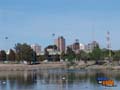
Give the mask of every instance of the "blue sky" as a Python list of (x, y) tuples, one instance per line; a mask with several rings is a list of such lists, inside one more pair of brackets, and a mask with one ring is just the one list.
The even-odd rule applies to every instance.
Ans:
[[(106, 32), (109, 30), (111, 33), (111, 43), (112, 49), (120, 49), (119, 34), (120, 36), (120, 0), (0, 0), (0, 48), (3, 49), (13, 48), (15, 43), (19, 42), (21, 43), (25, 42), (29, 44), (39, 43), (43, 47), (53, 43), (53, 40), (52, 33), (55, 33), (56, 35), (54, 38), (61, 35), (65, 37), (66, 39), (67, 44), (70, 44), (75, 41), (76, 37), (82, 43), (86, 44), (90, 42), (94, 39), (100, 43), (101, 47), (106, 47)], [(6, 35), (10, 39), (6, 40), (5, 40)], [(93, 30), (94, 32), (94, 37), (93, 34)]]

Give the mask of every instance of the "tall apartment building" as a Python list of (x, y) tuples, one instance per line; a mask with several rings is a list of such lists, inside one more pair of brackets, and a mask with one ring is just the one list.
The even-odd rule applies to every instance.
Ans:
[(55, 45), (57, 46), (57, 50), (61, 52), (65, 52), (66, 45), (65, 40), (66, 39), (62, 36), (61, 36), (56, 39), (55, 40)]
[(41, 46), (37, 44), (33, 44), (32, 46), (31, 44), (31, 48), (35, 51), (37, 55), (40, 55), (41, 51)]

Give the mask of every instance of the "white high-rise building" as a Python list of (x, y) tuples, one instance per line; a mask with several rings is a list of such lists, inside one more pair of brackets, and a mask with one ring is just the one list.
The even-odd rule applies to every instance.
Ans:
[(80, 50), (84, 50), (83, 51), (85, 50), (85, 45), (81, 43), (80, 44)]

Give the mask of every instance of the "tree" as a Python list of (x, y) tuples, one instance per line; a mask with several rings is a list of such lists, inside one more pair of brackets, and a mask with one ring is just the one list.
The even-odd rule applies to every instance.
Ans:
[(41, 61), (45, 60), (45, 56), (43, 55), (39, 55), (38, 57), (37, 55), (37, 60)]
[(15, 45), (15, 48), (18, 60), (23, 60), (21, 61), (25, 60), (29, 62), (31, 65), (31, 62), (35, 60), (34, 58), (36, 57), (35, 53), (34, 52), (29, 45), (25, 44), (27, 43), (22, 44), (18, 43), (19, 44)]
[(44, 55), (46, 60), (48, 60), (49, 55), (49, 51), (48, 53), (47, 48), (45, 48), (44, 52), (46, 53)]
[(68, 61), (73, 62), (73, 61), (76, 57), (74, 52), (71, 48), (67, 47), (66, 59), (67, 57)]
[(32, 61), (34, 64), (37, 60), (37, 57), (36, 52), (32, 50)]
[(3, 50), (1, 50), (0, 53), (0, 60), (2, 61), (6, 61), (7, 60), (7, 56), (5, 51)]
[(13, 61), (15, 61), (15, 53), (11, 48), (8, 56), (8, 60)]
[[(114, 57), (115, 52), (111, 51), (113, 50), (104, 49), (106, 48), (102, 49), (102, 54), (101, 58), (106, 59), (108, 59)], [(110, 52), (111, 56), (110, 58), (109, 54)]]
[(89, 53), (87, 53), (84, 51), (80, 51), (80, 59), (84, 60), (88, 60), (89, 58)]
[(22, 44), (18, 43), (17, 43), (14, 48), (15, 48), (16, 52), (16, 59), (19, 61), (23, 60), (22, 55)]
[(90, 52), (90, 59), (96, 60), (100, 60), (102, 55), (102, 52), (100, 48), (99, 47), (95, 47), (93, 51), (92, 52), (91, 54)]
[(64, 60), (65, 58), (65, 52), (62, 52), (60, 56), (60, 59)]
[(114, 60), (120, 60), (120, 50), (117, 51), (116, 50), (114, 55), (114, 57), (113, 55)]

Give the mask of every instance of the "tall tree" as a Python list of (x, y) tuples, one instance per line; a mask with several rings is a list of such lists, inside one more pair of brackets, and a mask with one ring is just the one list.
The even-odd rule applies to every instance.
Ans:
[(15, 61), (15, 53), (11, 48), (10, 51), (8, 55), (8, 60), (13, 61)]
[(0, 60), (2, 61), (6, 61), (7, 60), (7, 56), (5, 51), (3, 50), (1, 50), (0, 53)]
[(71, 48), (67, 47), (66, 57), (70, 62), (74, 62), (73, 61), (76, 57), (74, 52)]
[(64, 60), (65, 58), (65, 52), (62, 52), (60, 55), (60, 59)]
[(30, 62), (36, 60), (34, 59), (36, 56), (34, 52), (29, 45), (25, 43), (23, 44), (18, 43), (15, 47), (16, 53), (17, 53), (18, 59), (23, 61), (24, 60), (29, 61), (27, 62), (32, 63)]
[(22, 55), (22, 44), (18, 43), (14, 45), (16, 46), (14, 47), (16, 51), (16, 59), (19, 61), (23, 60)]
[(44, 52), (45, 52), (44, 56), (47, 61), (49, 56), (49, 51), (48, 53), (47, 48), (45, 48)]
[(100, 60), (102, 55), (102, 52), (100, 48), (99, 47), (95, 47), (93, 51), (92, 52), (91, 54), (90, 52), (91, 59), (96, 60)]

